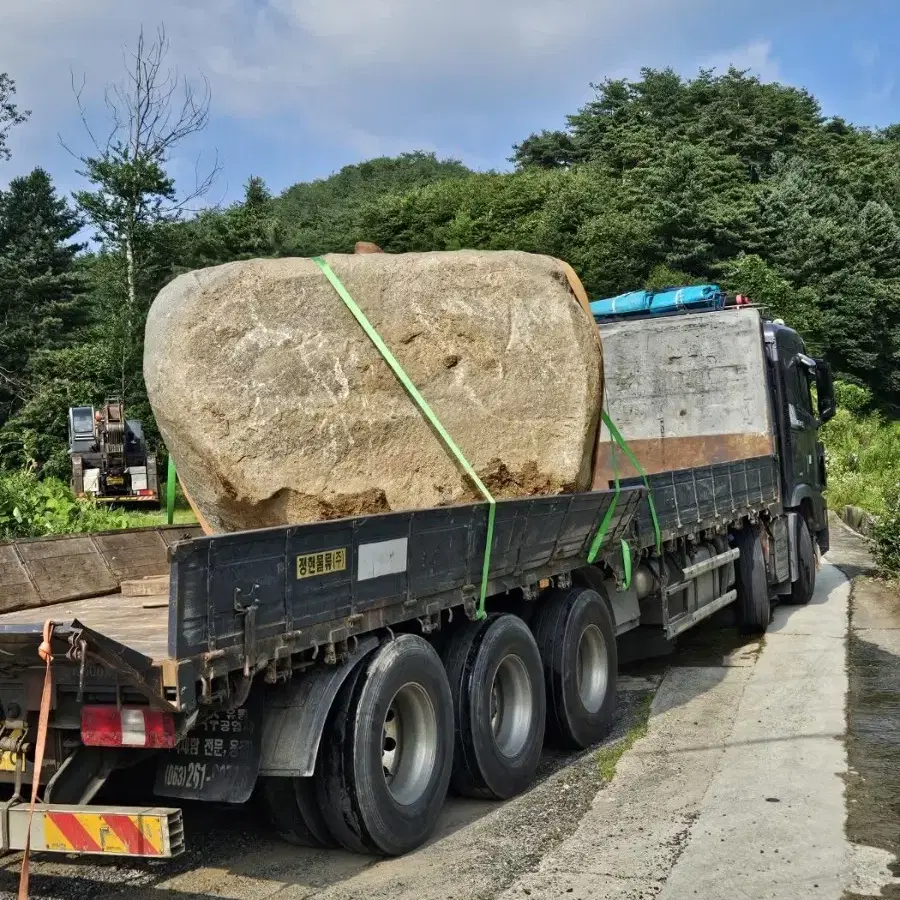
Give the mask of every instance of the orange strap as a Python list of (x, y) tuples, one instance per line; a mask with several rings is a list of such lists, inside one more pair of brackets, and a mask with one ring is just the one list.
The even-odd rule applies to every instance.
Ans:
[(51, 642), (54, 625), (51, 620), (46, 620), (43, 630), (43, 639), (38, 652), (40, 657), (45, 663), (45, 675), (40, 706), (34, 764), (31, 796), (27, 830), (19, 882), (18, 900), (27, 900), (29, 885), (29, 862), (31, 829), (38, 792), (48, 731), (50, 710), (52, 695), (52, 676), (51, 665), (52, 661)]

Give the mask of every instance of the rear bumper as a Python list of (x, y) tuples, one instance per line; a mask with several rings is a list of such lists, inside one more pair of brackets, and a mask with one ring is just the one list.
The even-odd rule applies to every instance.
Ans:
[[(49, 805), (37, 804), (32, 822), (30, 847), (33, 851), (75, 854), (106, 855), (151, 858), (173, 858), (184, 851), (184, 833), (181, 809), (162, 808)], [(29, 804), (24, 802), (0, 805), (0, 851), (23, 850), (28, 827)]]
[(89, 495), (83, 494), (80, 497), (89, 498), (98, 503), (125, 504), (152, 504), (161, 502), (158, 495), (150, 496), (125, 495), (109, 496)]

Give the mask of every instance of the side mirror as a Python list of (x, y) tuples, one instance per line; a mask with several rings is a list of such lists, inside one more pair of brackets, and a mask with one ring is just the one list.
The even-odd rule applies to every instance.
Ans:
[(815, 374), (818, 402), (818, 416), (822, 425), (833, 418), (836, 412), (836, 402), (833, 377), (829, 364), (824, 359), (815, 359)]

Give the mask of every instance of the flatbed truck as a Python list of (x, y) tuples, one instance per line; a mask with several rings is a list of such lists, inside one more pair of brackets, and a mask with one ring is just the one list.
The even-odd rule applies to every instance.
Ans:
[[(36, 851), (171, 857), (186, 847), (181, 812), (176, 806), (112, 807), (92, 803), (111, 772), (156, 757), (155, 795), (170, 799), (241, 803), (257, 796), (277, 833), (296, 844), (338, 846), (373, 855), (400, 855), (418, 846), (430, 835), (449, 789), (468, 796), (507, 799), (529, 787), (546, 740), (576, 750), (596, 745), (609, 730), (614, 708), (619, 653), (649, 653), (730, 603), (744, 631), (765, 631), (773, 600), (808, 603), (814, 588), (817, 549), (828, 550), (823, 457), (816, 430), (835, 410), (828, 365), (808, 357), (798, 334), (745, 308), (602, 326), (610, 384), (627, 377), (625, 356), (612, 361), (618, 333), (653, 350), (652, 329), (666, 342), (678, 327), (700, 336), (707, 321), (724, 334), (740, 329), (744, 340), (690, 357), (702, 368), (735, 353), (759, 364), (759, 378), (740, 389), (757, 402), (769, 431), (761, 453), (740, 455), (744, 444), (728, 439), (732, 458), (690, 459), (691, 465), (666, 468), (666, 458), (694, 451), (686, 442), (663, 446), (643, 475), (598, 460), (592, 492), (497, 501), (483, 617), (479, 600), (489, 516), (486, 504), (415, 510), (181, 540), (169, 548), (167, 596), (154, 599), (108, 590), (41, 609), (16, 609), (8, 586), (0, 621), (0, 775), (13, 786), (13, 798), (0, 807), (0, 846), (22, 849), (30, 822), (30, 846)], [(622, 403), (611, 403), (637, 430), (650, 404), (669, 399), (675, 373), (656, 379), (647, 371), (631, 375), (656, 385), (629, 413)], [(38, 656), (41, 645), (52, 654), (48, 724), (40, 773), (33, 772), (45, 665)], [(0, 559), (46, 563), (53, 553), (0, 548)], [(43, 788), (32, 821), (25, 789), (36, 778)], [(707, 394), (737, 369), (703, 381)], [(811, 384), (817, 386), (818, 410), (812, 410)], [(678, 352), (658, 365), (680, 365)]]

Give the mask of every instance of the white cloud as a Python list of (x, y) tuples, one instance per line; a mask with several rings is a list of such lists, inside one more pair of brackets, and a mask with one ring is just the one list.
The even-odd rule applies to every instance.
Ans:
[[(350, 159), (420, 148), (461, 157), (473, 165), (501, 165), (512, 144), (534, 129), (563, 125), (564, 117), (588, 97), (588, 83), (616, 73), (636, 75), (640, 65), (676, 66), (687, 75), (695, 75), (698, 56), (705, 66), (748, 68), (765, 80), (778, 80), (781, 74), (769, 40), (753, 40), (703, 58), (703, 46), (727, 46), (745, 27), (725, 14), (717, 0), (268, 0), (0, 0), (0, 68), (17, 80), (19, 105), (33, 110), (32, 120), (12, 133), (13, 166), (47, 164), (66, 190), (74, 185), (73, 164), (56, 147), (57, 132), (86, 149), (70, 86), (70, 68), (86, 78), (86, 93), (101, 108), (103, 86), (122, 77), (122, 46), (132, 45), (141, 24), (150, 32), (164, 21), (171, 43), (171, 60), (184, 75), (206, 74), (212, 87), (211, 133), (189, 145), (172, 165), (179, 181), (192, 175), (196, 150), (217, 146), (225, 162), (244, 153), (234, 171), (225, 173), (231, 197), (251, 169), (265, 175), (269, 148), (298, 163), (290, 176), (307, 175), (302, 162), (313, 144), (321, 151), (315, 174), (322, 174)], [(722, 20), (700, 40), (691, 23)], [(335, 163), (321, 161), (322, 148), (336, 148)], [(13, 167), (0, 167), (0, 183)]]
[(768, 40), (756, 40), (709, 57), (702, 64), (702, 68), (712, 68), (721, 74), (727, 71), (730, 65), (741, 71), (748, 70), (765, 82), (784, 81), (778, 62), (772, 55), (772, 43)]
[(32, 133), (44, 139), (54, 131), (50, 124), (72, 114), (74, 105), (69, 86), (69, 67), (87, 78), (87, 91), (96, 97), (121, 71), (121, 47), (133, 41), (141, 24), (150, 29), (164, 20), (171, 40), (173, 60), (185, 74), (202, 70), (212, 82), (215, 114), (250, 120), (294, 114), (329, 131), (345, 125), (349, 134), (382, 131), (397, 138), (417, 132), (416, 119), (435, 114), (438, 106), (452, 113), (516, 85), (523, 96), (565, 82), (570, 65), (585, 69), (586, 53), (601, 61), (601, 72), (625, 61), (627, 37), (663, 19), (673, 5), (683, 10), (709, 0), (632, 0), (627, 6), (615, 0), (207, 0), (157, 0), (152, 5), (133, 0), (1, 0), (3, 24), (0, 34), (0, 62), (18, 83), (20, 102), (34, 110)]

